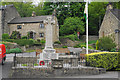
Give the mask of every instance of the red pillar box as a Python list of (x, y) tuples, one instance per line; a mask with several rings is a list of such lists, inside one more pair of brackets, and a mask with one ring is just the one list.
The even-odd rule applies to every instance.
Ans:
[(45, 62), (43, 61), (41, 61), (39, 62), (40, 66), (45, 65)]

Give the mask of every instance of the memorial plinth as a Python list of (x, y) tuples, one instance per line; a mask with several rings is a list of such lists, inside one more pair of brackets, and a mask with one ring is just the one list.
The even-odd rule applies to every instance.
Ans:
[(58, 54), (57, 54), (55, 49), (53, 49), (53, 26), (55, 25), (55, 21), (52, 17), (54, 16), (51, 16), (47, 17), (47, 18), (44, 22), (44, 23), (46, 26), (46, 38), (45, 49), (42, 50), (44, 51), (40, 54), (40, 58), (39, 61), (44, 61), (51, 62), (51, 59), (58, 59)]

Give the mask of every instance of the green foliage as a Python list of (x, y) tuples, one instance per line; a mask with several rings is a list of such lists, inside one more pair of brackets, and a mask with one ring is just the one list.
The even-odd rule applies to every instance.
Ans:
[(45, 2), (43, 8), (43, 12), (44, 10), (45, 15), (51, 15), (54, 9), (56, 9), (56, 15), (58, 19), (59, 25), (63, 25), (64, 21), (67, 17), (80, 17), (78, 18), (83, 19), (83, 15), (84, 11), (85, 3), (77, 2), (55, 2), (57, 3), (51, 2)]
[(61, 44), (61, 42), (59, 41), (55, 41), (54, 44)]
[(86, 55), (86, 60), (87, 64), (86, 62), (87, 66), (102, 68), (106, 68), (106, 70), (112, 70), (118, 68), (120, 68), (120, 66), (118, 60), (119, 62), (118, 58), (119, 59), (118, 55), (120, 55), (120, 53), (116, 52), (101, 52), (97, 53), (94, 53)]
[(13, 41), (21, 46), (31, 45), (30, 46), (34, 45), (34, 41), (30, 39), (21, 39)]
[(28, 50), (24, 52), (28, 53), (31, 52), (36, 52), (36, 50)]
[(7, 39), (5, 40), (2, 41), (13, 42), (14, 42), (14, 39)]
[[(86, 45), (82, 44), (77, 44), (73, 47), (76, 48), (84, 48), (82, 47), (86, 48)], [(88, 46), (88, 49), (95, 49), (91, 46)]]
[(6, 5), (13, 4), (19, 13), (21, 17), (31, 17), (32, 11), (36, 10), (35, 9), (35, 6), (31, 3), (33, 2), (3, 2), (2, 5)]
[(41, 44), (45, 44), (45, 40), (43, 39), (41, 39), (40, 42)]
[(63, 46), (62, 48), (67, 48), (67, 46)]
[(88, 23), (89, 27), (89, 34), (92, 35), (98, 35), (98, 31), (104, 17), (106, 11), (106, 7), (108, 3), (109, 2), (91, 2), (88, 7), (88, 11), (89, 19), (88, 18), (89, 22), (89, 25)]
[(112, 52), (116, 52), (118, 50), (115, 48), (113, 48), (109, 51)]
[(100, 50), (104, 50), (109, 51), (114, 48), (116, 47), (116, 45), (110, 37), (102, 37), (104, 38), (100, 38), (98, 41), (98, 49)]
[(22, 39), (27, 39), (27, 36), (22, 36), (21, 40)]
[(61, 25), (60, 32), (60, 33), (62, 36), (65, 35), (73, 34), (79, 32), (82, 34), (85, 30), (84, 27), (85, 27), (83, 22), (80, 18), (76, 17), (69, 17), (67, 18), (66, 18), (63, 25)]
[(2, 38), (3, 40), (11, 38), (9, 36), (9, 34), (5, 33), (3, 35), (2, 33)]
[(19, 34), (21, 34), (17, 31), (13, 31), (10, 37), (12, 39), (17, 39)]
[(17, 43), (18, 45), (23, 46), (30, 45), (30, 46), (34, 45), (34, 40), (30, 39), (8, 39), (5, 41)]
[(96, 46), (96, 50), (98, 50), (98, 41), (97, 39)]
[(21, 53), (23, 51), (19, 48), (13, 48), (15, 49), (10, 49), (6, 50), (6, 52), (7, 54), (12, 53)]
[(61, 37), (64, 38), (68, 38), (73, 41), (79, 41), (78, 37), (76, 36), (78, 35), (70, 34), (72, 35), (68, 35)]
[(98, 41), (96, 40), (92, 40), (87, 42), (89, 43), (87, 44), (94, 44)]

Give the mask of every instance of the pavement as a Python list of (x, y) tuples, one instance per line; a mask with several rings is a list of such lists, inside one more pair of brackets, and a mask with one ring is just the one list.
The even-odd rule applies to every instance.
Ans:
[[(15, 54), (7, 54), (6, 56), (6, 60), (5, 65), (1, 66), (3, 65), (0, 65), (0, 79), (1, 77), (4, 78), (9, 78), (9, 77), (11, 74), (11, 70), (13, 59), (13, 58)], [(117, 71), (107, 71), (106, 73), (98, 75), (88, 75), (74, 76), (60, 77), (53, 77), (56, 78), (116, 78), (120, 77), (120, 72), (119, 75)], [(22, 53), (16, 55), (18, 56), (22, 56), (31, 57), (35, 57), (35, 52), (31, 52), (33, 53)]]

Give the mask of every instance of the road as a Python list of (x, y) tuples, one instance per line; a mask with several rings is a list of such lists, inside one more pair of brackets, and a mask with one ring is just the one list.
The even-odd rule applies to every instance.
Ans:
[[(1, 77), (4, 78), (10, 78), (8, 77), (12, 74), (9, 73), (11, 73), (11, 69), (13, 60), (14, 54), (7, 54), (6, 57), (6, 61), (5, 65), (1, 66), (3, 65), (0, 65), (0, 79)], [(116, 71), (108, 71), (104, 74), (96, 75), (91, 75), (87, 76), (89, 75), (75, 76), (61, 77), (54, 77), (57, 78), (118, 78), (118, 72)], [(17, 54), (17, 56), (27, 56), (34, 57), (35, 56), (35, 52), (31, 52), (33, 53), (25, 53)]]

